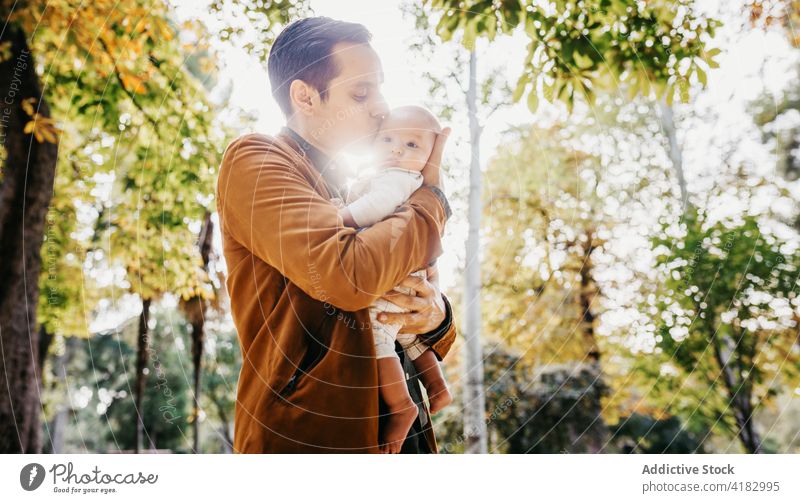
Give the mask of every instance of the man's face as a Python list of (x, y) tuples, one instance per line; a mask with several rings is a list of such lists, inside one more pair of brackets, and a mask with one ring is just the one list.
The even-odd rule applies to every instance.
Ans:
[(357, 152), (367, 149), (375, 137), (382, 119), (388, 112), (388, 107), (380, 91), (380, 86), (383, 81), (382, 67), (377, 53), (367, 44), (338, 43), (332, 49), (332, 59), (339, 69), (339, 75), (329, 82), (327, 100), (320, 102), (313, 115), (309, 117), (310, 132), (315, 142), (330, 152), (345, 150)]

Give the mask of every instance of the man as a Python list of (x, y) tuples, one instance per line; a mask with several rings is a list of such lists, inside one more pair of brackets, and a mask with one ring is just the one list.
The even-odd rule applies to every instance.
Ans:
[[(273, 95), (288, 121), (279, 135), (248, 134), (233, 141), (224, 152), (216, 192), (228, 276), (226, 282), (243, 358), (238, 384), (233, 448), (238, 453), (283, 452), (378, 452), (380, 427), (386, 411), (379, 398), (377, 368), (367, 307), (381, 296), (413, 312), (387, 314), (386, 322), (402, 324), (401, 332), (422, 334), (441, 361), (457, 335), (449, 302), (430, 282), (409, 274), (427, 265), (429, 276), (436, 274), (434, 262), (441, 253), (441, 235), (451, 212), (440, 185), (439, 164), (449, 128), (442, 133), (423, 173), (424, 185), (389, 217), (366, 229), (345, 228), (331, 197), (341, 197), (344, 179), (332, 159), (343, 149), (369, 146), (388, 110), (379, 88), (383, 78), (379, 57), (368, 43), (372, 37), (362, 25), (319, 17), (300, 20), (284, 28), (271, 49), (268, 66)], [(400, 452), (437, 452), (435, 440), (413, 368), (396, 345), (407, 372), (410, 393), (421, 411)], [(397, 284), (414, 288), (416, 297), (391, 291)]]

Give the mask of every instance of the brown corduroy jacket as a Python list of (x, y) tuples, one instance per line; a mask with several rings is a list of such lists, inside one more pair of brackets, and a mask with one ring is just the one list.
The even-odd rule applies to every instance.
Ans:
[[(234, 140), (224, 152), (217, 183), (216, 202), (221, 224), (224, 254), (228, 269), (226, 283), (243, 358), (238, 382), (233, 446), (236, 453), (332, 452), (347, 453), (378, 453), (379, 432), (379, 401), (378, 376), (368, 308), (376, 299), (396, 286), (404, 277), (432, 262), (442, 253), (441, 240), (447, 216), (443, 204), (431, 187), (423, 186), (390, 216), (368, 228), (356, 229), (344, 226), (324, 178), (288, 135), (247, 134)], [(455, 323), (431, 346), (440, 360), (447, 354), (456, 335)], [(432, 453), (437, 451), (426, 408), (422, 407), (426, 418), (425, 439)]]

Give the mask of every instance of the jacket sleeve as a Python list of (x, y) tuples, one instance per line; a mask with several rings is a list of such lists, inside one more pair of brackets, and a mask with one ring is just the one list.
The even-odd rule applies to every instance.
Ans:
[(442, 294), (445, 305), (445, 317), (440, 326), (424, 334), (418, 334), (419, 338), (430, 346), (439, 361), (440, 361), (446, 356), (455, 340), (457, 333), (451, 305), (448, 298)]
[(356, 229), (345, 226), (336, 206), (319, 194), (295, 165), (295, 160), (268, 136), (250, 133), (233, 141), (224, 152), (219, 174), (217, 193), (221, 224), (237, 242), (259, 258), (272, 266), (311, 297), (348, 311), (365, 309), (409, 274), (442, 254), (441, 239), (448, 214), (439, 197), (428, 185), (421, 187), (389, 217), (368, 228)]

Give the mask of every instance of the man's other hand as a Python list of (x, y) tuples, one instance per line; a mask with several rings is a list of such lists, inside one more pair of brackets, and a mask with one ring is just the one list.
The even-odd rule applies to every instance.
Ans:
[(416, 294), (410, 295), (392, 290), (380, 297), (410, 311), (406, 313), (380, 312), (378, 316), (378, 321), (389, 324), (397, 324), (401, 325), (399, 332), (409, 334), (423, 334), (439, 327), (444, 320), (446, 315), (444, 301), (437, 285), (419, 276), (409, 275), (398, 285), (413, 289)]
[(423, 184), (432, 185), (444, 190), (441, 180), (440, 173), (440, 169), (444, 147), (451, 130), (449, 127), (444, 127), (440, 133), (438, 133), (431, 153), (425, 166), (422, 170), (423, 180)]

